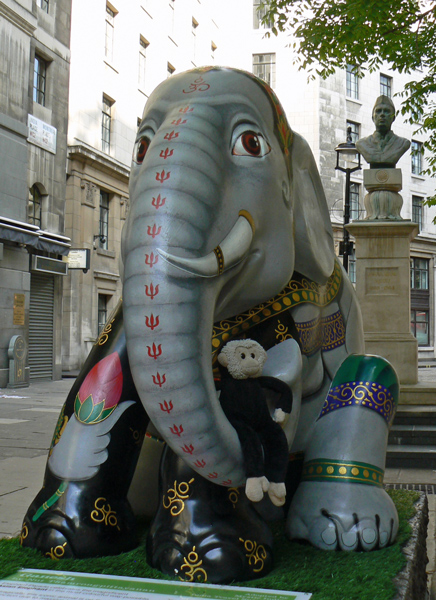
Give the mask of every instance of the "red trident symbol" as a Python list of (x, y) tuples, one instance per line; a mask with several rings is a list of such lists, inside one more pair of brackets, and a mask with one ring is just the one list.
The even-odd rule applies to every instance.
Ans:
[(160, 404), (160, 407), (163, 412), (167, 412), (168, 414), (174, 409), (172, 401), (170, 400), (168, 404), (166, 400), (165, 400), (163, 404), (162, 403), (158, 403)]
[(209, 472), (208, 477), (212, 479), (216, 479), (218, 476), (219, 475), (215, 472), (211, 473), (210, 474)]
[(176, 126), (182, 125), (187, 123), (187, 121), (185, 118), (183, 121), (180, 117), (179, 119), (175, 120), (172, 121), (172, 124)]
[(152, 375), (153, 382), (154, 384), (160, 386), (158, 387), (162, 387), (163, 384), (166, 383), (166, 375), (164, 374), (161, 376), (159, 372), (155, 375)]
[(189, 445), (189, 447), (186, 443), (182, 448), (181, 446), (182, 451), (189, 454), (193, 454), (194, 450), (194, 448), (192, 444)]
[(189, 112), (193, 112), (194, 108), (190, 108), (189, 105), (184, 108), (182, 108), (178, 111), (181, 113), (183, 113), (185, 114)]
[(155, 360), (162, 355), (162, 351), (161, 344), (160, 344), (156, 347), (155, 343), (154, 342), (152, 347), (148, 346), (147, 347), (148, 351), (148, 355), (149, 357), (154, 359)]
[(199, 468), (203, 468), (207, 465), (206, 464), (205, 460), (198, 460), (193, 464), (197, 467)]
[(146, 296), (150, 298), (152, 300), (158, 295), (159, 291), (159, 285), (156, 285), (156, 288), (151, 282), (150, 286), (146, 285), (145, 286), (145, 292)]
[(184, 432), (183, 427), (181, 424), (180, 426), (172, 425), (174, 426), (169, 428), (172, 434), (177, 436), (180, 437), (183, 432)]
[(159, 316), (156, 317), (156, 319), (152, 313), (150, 316), (151, 317), (145, 316), (145, 325), (153, 331), (160, 323), (159, 318)]
[(169, 179), (171, 171), (165, 172), (165, 170), (162, 170), (161, 173), (156, 172), (156, 180), (161, 183), (162, 183)]
[(160, 153), (160, 157), (166, 160), (168, 158), (172, 156), (173, 154), (173, 149), (166, 148), (166, 149), (161, 151)]
[(175, 138), (179, 137), (179, 133), (177, 132), (172, 131), (172, 132), (168, 134), (168, 132), (164, 137), (164, 139), (170, 141)]
[(156, 209), (157, 210), (162, 206), (165, 204), (166, 198), (161, 198), (160, 193), (157, 198), (153, 198), (152, 200), (152, 204)]
[(229, 479), (225, 481), (222, 481), (222, 485), (227, 486), (231, 485), (232, 481), (232, 480)]
[(146, 254), (145, 257), (145, 264), (147, 264), (151, 268), (155, 265), (157, 264), (159, 257), (158, 255), (155, 256), (153, 252), (150, 255)]
[(153, 227), (149, 226), (147, 228), (147, 235), (152, 237), (153, 239), (159, 235), (160, 235), (161, 231), (161, 226), (157, 227), (156, 224), (153, 224)]

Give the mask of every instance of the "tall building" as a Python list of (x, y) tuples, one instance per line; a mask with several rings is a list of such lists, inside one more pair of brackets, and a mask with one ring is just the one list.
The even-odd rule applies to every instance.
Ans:
[[(73, 254), (85, 259), (83, 266), (79, 261), (66, 278), (64, 292), (63, 361), (66, 372), (79, 369), (98, 337), (109, 315), (121, 296), (121, 284), (119, 258), (121, 232), (129, 206), (128, 185), (131, 157), (137, 129), (147, 97), (161, 81), (175, 73), (197, 66), (215, 63), (220, 50), (222, 33), (213, 18), (212, 9), (215, 3), (210, 0), (134, 0), (127, 2), (116, 0), (73, 0), (71, 35), (71, 55), (68, 148), (68, 173), (66, 207), (66, 226), (72, 241)], [(87, 259), (89, 267), (83, 269)]]
[[(62, 280), (67, 270), (66, 256), (71, 242), (64, 234), (64, 221), (68, 85), (69, 77), (70, 0), (0, 0), (0, 313), (2, 325), (0, 332), (0, 388), (14, 381), (21, 386), (30, 380), (62, 377), (61, 344)], [(14, 370), (10, 375), (11, 343), (16, 345)]]

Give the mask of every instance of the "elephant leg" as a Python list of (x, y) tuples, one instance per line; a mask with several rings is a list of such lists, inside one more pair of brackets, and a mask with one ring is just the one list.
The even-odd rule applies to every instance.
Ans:
[(161, 501), (147, 540), (147, 556), (151, 565), (168, 575), (175, 576), (185, 581), (219, 583), (250, 580), (266, 575), (272, 569), (272, 533), (245, 496), (242, 488), (225, 488), (203, 478), (191, 469), (167, 447), (162, 458), (160, 474), (160, 489)]
[(42, 489), (31, 504), (25, 516), (20, 540), (23, 546), (35, 548), (52, 559), (115, 554), (133, 548), (137, 543), (135, 518), (127, 500), (127, 494), (141, 447), (148, 419), (136, 393), (130, 374), (122, 322), (122, 311), (120, 306), (91, 352), (62, 409), (51, 445)]
[(398, 379), (391, 365), (382, 357), (351, 355), (342, 364), (335, 375), (306, 452), (301, 482), (291, 504), (286, 527), (289, 538), (309, 540), (315, 546), (325, 549), (358, 550), (370, 550), (387, 546), (394, 541), (398, 528), (398, 518), (394, 504), (383, 488), (383, 478), (388, 431), (393, 419), (399, 395)]

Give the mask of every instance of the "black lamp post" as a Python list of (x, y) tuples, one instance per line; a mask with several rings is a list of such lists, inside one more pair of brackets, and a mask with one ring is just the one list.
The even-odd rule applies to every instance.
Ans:
[[(335, 169), (345, 173), (346, 176), (344, 207), (344, 216), (343, 221), (344, 225), (343, 232), (343, 240), (340, 244), (339, 253), (343, 258), (343, 264), (344, 268), (348, 273), (348, 257), (353, 253), (353, 243), (349, 239), (349, 233), (345, 226), (350, 222), (350, 179), (351, 173), (361, 169), (360, 155), (357, 151), (354, 142), (352, 142), (351, 127), (347, 127), (347, 141), (338, 145), (335, 149), (337, 156), (337, 163)], [(358, 165), (353, 167), (349, 166), (345, 167), (341, 167), (339, 164), (340, 157), (344, 158), (347, 164), (354, 160), (357, 154), (358, 160)]]

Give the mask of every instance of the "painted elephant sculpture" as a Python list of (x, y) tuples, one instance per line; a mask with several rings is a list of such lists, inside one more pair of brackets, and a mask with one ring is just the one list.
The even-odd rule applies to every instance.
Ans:
[[(211, 67), (180, 73), (161, 84), (149, 98), (137, 135), (130, 178), (130, 211), (123, 233), (123, 306), (112, 315), (93, 349), (62, 410), (49, 455), (43, 487), (25, 516), (21, 538), (23, 545), (36, 547), (52, 558), (114, 554), (135, 546), (135, 520), (126, 497), (149, 419), (166, 443), (160, 469), (160, 501), (146, 544), (151, 565), (183, 579), (222, 582), (263, 576), (272, 567), (272, 537), (266, 521), (272, 516), (268, 499), (255, 508), (239, 490), (246, 480), (238, 436), (221, 410), (214, 382), (217, 354), (228, 340), (250, 337), (269, 351), (263, 374), (280, 379), (292, 387), (293, 411), (284, 426), (290, 449), (286, 530), (290, 538), (304, 539), (323, 549), (372, 550), (393, 543), (398, 525), (396, 510), (382, 485), (388, 431), (398, 402), (398, 380), (391, 366), (383, 358), (364, 355), (361, 317), (352, 285), (335, 257), (327, 204), (312, 153), (303, 138), (291, 130), (276, 96), (264, 82), (239, 70)], [(274, 393), (268, 400), (274, 409)]]

